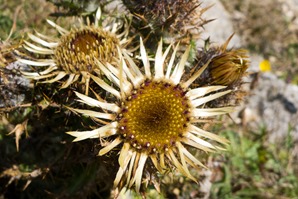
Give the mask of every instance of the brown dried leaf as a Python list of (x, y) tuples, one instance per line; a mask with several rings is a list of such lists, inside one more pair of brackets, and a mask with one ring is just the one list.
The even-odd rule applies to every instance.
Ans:
[(26, 137), (28, 136), (27, 129), (27, 125), (28, 119), (26, 120), (22, 123), (21, 124), (17, 124), (13, 130), (6, 135), (10, 135), (14, 133), (15, 133), (15, 139), (17, 151), (19, 151), (19, 140), (21, 139), (21, 135), (26, 131)]

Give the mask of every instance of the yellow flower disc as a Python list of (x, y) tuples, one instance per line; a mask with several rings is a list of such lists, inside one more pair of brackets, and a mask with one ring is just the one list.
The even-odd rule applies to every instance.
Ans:
[(140, 150), (145, 149), (149, 152), (161, 152), (174, 145), (176, 140), (185, 131), (186, 125), (189, 120), (188, 115), (189, 103), (182, 88), (178, 86), (174, 86), (168, 83), (162, 82), (146, 81), (138, 90), (134, 91), (133, 95), (129, 96), (124, 104), (123, 109), (120, 115), (119, 127), (121, 133), (133, 147)]
[(77, 30), (73, 30), (68, 34), (62, 36), (61, 40), (55, 51), (55, 60), (58, 66), (68, 72), (73, 73), (79, 73), (83, 71), (91, 72), (97, 65), (95, 59), (97, 59), (104, 63), (105, 62), (112, 62), (114, 57), (117, 55), (117, 46), (119, 46), (119, 40), (113, 34), (106, 32), (100, 28), (90, 27), (84, 27), (83, 29)]

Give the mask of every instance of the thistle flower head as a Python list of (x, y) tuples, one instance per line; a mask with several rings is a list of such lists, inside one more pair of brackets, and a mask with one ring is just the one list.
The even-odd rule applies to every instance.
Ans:
[(150, 62), (141, 39), (140, 52), (144, 71), (124, 52), (121, 58), (121, 64), (118, 68), (110, 64), (97, 63), (101, 70), (109, 80), (113, 83), (114, 87), (97, 77), (93, 77), (94, 81), (105, 90), (115, 96), (116, 101), (108, 102), (101, 99), (95, 99), (76, 92), (81, 102), (94, 107), (98, 107), (98, 111), (90, 110), (72, 109), (75, 111), (91, 117), (107, 120), (99, 128), (88, 131), (74, 131), (67, 133), (77, 138), (73, 141), (79, 141), (90, 138), (103, 139), (109, 137), (114, 139), (110, 143), (99, 151), (99, 155), (103, 155), (121, 145), (119, 157), (119, 167), (114, 184), (118, 189), (135, 187), (138, 192), (142, 183), (144, 168), (148, 165), (153, 165), (158, 172), (163, 173), (169, 168), (176, 168), (184, 175), (192, 180), (197, 181), (190, 173), (188, 165), (198, 168), (205, 166), (189, 152), (186, 146), (190, 146), (199, 150), (210, 152), (222, 149), (221, 146), (214, 145), (213, 142), (227, 144), (227, 140), (198, 127), (206, 118), (231, 112), (232, 107), (212, 108), (204, 108), (204, 104), (227, 94), (230, 90), (222, 91), (226, 86), (208, 86), (190, 89), (190, 85), (200, 76), (207, 66), (207, 64), (189, 78), (184, 79), (183, 75), (190, 48), (186, 50), (178, 63), (174, 65), (178, 45), (173, 49), (171, 57), (167, 57), (171, 49), (171, 45), (162, 53), (162, 41), (160, 41), (155, 56), (154, 67)]
[[(57, 30), (61, 36), (57, 38), (50, 37), (37, 32), (34, 34), (29, 33), (28, 36), (31, 41), (24, 41), (24, 48), (29, 52), (28, 55), (22, 55), (18, 60), (23, 63), (33, 66), (36, 71), (23, 71), (23, 74), (30, 79), (39, 80), (43, 80), (42, 83), (52, 83), (61, 80), (63, 83), (60, 88), (66, 88), (71, 84), (77, 81), (82, 75), (82, 81), (86, 86), (86, 93), (88, 93), (90, 74), (94, 73), (98, 68), (95, 60), (99, 60), (103, 63), (112, 63), (115, 61), (119, 51), (127, 41), (125, 38), (126, 30), (118, 35), (117, 32), (120, 27), (118, 22), (112, 21), (107, 22), (105, 26), (99, 27), (99, 22), (101, 13), (99, 8), (95, 17), (95, 23), (91, 25), (88, 19), (86, 24), (81, 21), (80, 26), (69, 30), (63, 28), (48, 19), (47, 22)], [(33, 53), (34, 56), (29, 56), (29, 53)]]

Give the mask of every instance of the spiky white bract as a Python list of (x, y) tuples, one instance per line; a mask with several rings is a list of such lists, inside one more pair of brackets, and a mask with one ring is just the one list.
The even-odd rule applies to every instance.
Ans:
[[(114, 183), (115, 187), (122, 189), (129, 189), (134, 186), (138, 193), (141, 187), (145, 165), (153, 164), (158, 172), (163, 173), (167, 168), (175, 166), (183, 175), (193, 180), (197, 180), (191, 175), (188, 165), (197, 168), (206, 166), (187, 150), (187, 145), (206, 152), (212, 152), (223, 149), (220, 145), (229, 143), (226, 139), (197, 127), (198, 123), (206, 122), (206, 118), (231, 112), (234, 107), (210, 108), (204, 108), (204, 104), (225, 95), (230, 92), (225, 86), (209, 86), (191, 89), (189, 87), (196, 78), (200, 76), (204, 69), (200, 70), (185, 80), (183, 76), (190, 48), (185, 51), (178, 63), (174, 65), (178, 44), (172, 50), (172, 44), (162, 53), (162, 42), (161, 40), (155, 55), (154, 66), (151, 65), (141, 38), (140, 43), (140, 51), (143, 68), (139, 68), (132, 58), (124, 52), (121, 56), (121, 64), (117, 67), (98, 63), (101, 70), (116, 88), (95, 77), (96, 83), (103, 89), (115, 96), (115, 102), (109, 102), (93, 99), (80, 93), (76, 93), (80, 101), (88, 105), (100, 108), (98, 113), (88, 110), (78, 110), (76, 111), (87, 116), (99, 118), (109, 122), (98, 129), (80, 132), (74, 131), (67, 133), (77, 138), (73, 141), (78, 141), (89, 138), (104, 138), (117, 135), (112, 142), (99, 151), (99, 155), (104, 155), (117, 146), (122, 146), (119, 156), (119, 168)], [(168, 62), (166, 60), (170, 51), (173, 51)]]

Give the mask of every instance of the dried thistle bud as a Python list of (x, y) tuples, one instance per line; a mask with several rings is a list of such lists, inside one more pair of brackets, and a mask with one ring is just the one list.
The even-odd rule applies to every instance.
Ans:
[(221, 46), (217, 47), (211, 47), (207, 49), (200, 51), (197, 57), (197, 63), (194, 64), (197, 66), (192, 69), (192, 73), (207, 64), (209, 65), (204, 72), (201, 77), (196, 80), (196, 83), (202, 86), (213, 85), (223, 85), (228, 87), (225, 89), (232, 89), (232, 92), (221, 99), (221, 102), (217, 101), (213, 104), (219, 103), (215, 107), (221, 106), (221, 104), (228, 105), (234, 105), (239, 103), (245, 94), (245, 92), (241, 91), (240, 87), (243, 83), (242, 79), (247, 73), (246, 71), (249, 65), (247, 51), (243, 49), (233, 49), (227, 50), (227, 46), (233, 35)]
[(124, 4), (134, 16), (132, 25), (136, 28), (137, 31), (141, 33), (144, 38), (148, 41), (144, 44), (151, 45), (156, 45), (158, 40), (162, 37), (165, 41), (169, 43), (174, 41), (179, 40), (181, 44), (185, 43), (188, 44), (193, 39), (197, 39), (200, 37), (201, 27), (210, 21), (202, 19), (202, 14), (209, 8), (201, 8), (201, 3), (195, 0), (140, 0), (123, 0)]
[(212, 80), (211, 84), (220, 85), (224, 85), (232, 87), (234, 87), (240, 82), (242, 78), (246, 73), (246, 71), (248, 67), (247, 53), (245, 50), (241, 49), (235, 49), (237, 50), (233, 50), (223, 51), (221, 52), (211, 60), (209, 68), (211, 75)]
[(197, 58), (197, 62), (193, 64), (195, 65), (191, 72), (193, 73), (197, 70), (202, 67), (206, 64), (208, 64), (208, 66), (202, 75), (197, 81), (198, 84), (203, 85), (224, 85), (230, 88), (234, 88), (241, 84), (242, 77), (246, 75), (246, 71), (249, 65), (247, 51), (243, 49), (232, 49), (228, 50), (227, 48), (228, 44), (231, 39), (233, 34), (222, 46), (216, 47), (205, 48), (198, 53)]

